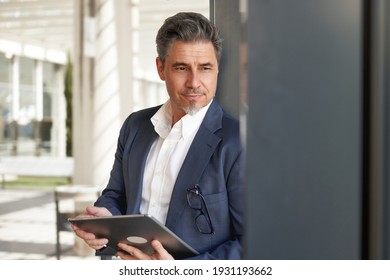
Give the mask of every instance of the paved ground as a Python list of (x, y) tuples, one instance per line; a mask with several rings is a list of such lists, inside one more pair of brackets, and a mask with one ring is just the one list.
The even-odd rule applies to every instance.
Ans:
[[(56, 210), (53, 190), (36, 190), (0, 189), (0, 260), (39, 259), (56, 259)], [(61, 253), (61, 259), (97, 259), (92, 250), (85, 254), (85, 248), (82, 242), (76, 238), (73, 232), (67, 231), (60, 231)], [(62, 208), (72, 207), (69, 201), (64, 201)]]

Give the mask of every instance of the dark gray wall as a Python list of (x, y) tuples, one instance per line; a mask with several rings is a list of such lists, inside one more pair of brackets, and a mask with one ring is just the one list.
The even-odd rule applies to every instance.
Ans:
[(369, 104), (369, 144), (369, 190), (367, 193), (369, 197), (369, 203), (368, 207), (369, 214), (368, 229), (369, 243), (368, 256), (372, 259), (390, 259), (390, 171), (390, 64), (390, 2), (386, 0), (373, 0), (367, 3), (367, 20), (369, 24), (367, 29), (369, 30), (367, 46), (368, 66), (368, 81), (367, 86), (369, 93), (367, 100)]
[(248, 92), (246, 189), (247, 193), (247, 232), (244, 257), (251, 259), (359, 259), (361, 255), (362, 141), (362, 0), (296, 0), (292, 1), (274, 0), (248, 0)]
[(241, 30), (239, 4), (239, 0), (210, 0), (210, 6), (211, 20), (217, 25), (224, 40), (223, 47), (223, 51), (219, 67), (218, 89), (217, 89), (216, 98), (226, 111), (238, 118), (240, 110), (240, 98), (239, 93), (240, 89), (239, 68), (240, 62), (239, 52), (241, 37)]
[(384, 23), (384, 32), (383, 34), (384, 38), (383, 42), (384, 46), (384, 52), (383, 57), (385, 62), (383, 70), (383, 77), (384, 75), (383, 83), (384, 87), (383, 91), (385, 96), (385, 105), (386, 111), (385, 118), (386, 122), (384, 127), (385, 143), (385, 147), (384, 151), (385, 157), (384, 168), (385, 180), (384, 187), (386, 188), (385, 197), (385, 220), (384, 218), (385, 230), (384, 235), (387, 239), (384, 241), (385, 249), (385, 253), (382, 258), (389, 260), (390, 258), (390, 2), (388, 1), (382, 0), (383, 5), (385, 5), (385, 13), (386, 17)]

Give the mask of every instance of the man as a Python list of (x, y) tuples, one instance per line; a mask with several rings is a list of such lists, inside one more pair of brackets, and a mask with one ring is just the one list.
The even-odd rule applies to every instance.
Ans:
[[(161, 79), (166, 83), (169, 99), (164, 105), (135, 112), (128, 117), (121, 129), (114, 163), (107, 186), (93, 207), (88, 207), (83, 215), (94, 216), (133, 214), (151, 214), (201, 254), (193, 259), (240, 259), (243, 228), (241, 169), (240, 163), (242, 155), (238, 122), (223, 111), (214, 98), (216, 92), (219, 61), (222, 41), (216, 28), (202, 15), (195, 13), (179, 13), (166, 20), (158, 32), (156, 39), (158, 56), (156, 60), (157, 71)], [(136, 248), (122, 243), (117, 246), (125, 252), (118, 252), (118, 256), (124, 259), (173, 259), (157, 239), (152, 242), (154, 250), (153, 255), (147, 255)], [(107, 239), (98, 239), (92, 234), (74, 227), (76, 234), (85, 240), (91, 248), (100, 249), (107, 243)]]

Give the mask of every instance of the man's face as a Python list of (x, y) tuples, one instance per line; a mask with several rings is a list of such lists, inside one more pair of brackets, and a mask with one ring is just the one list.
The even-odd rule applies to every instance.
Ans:
[(215, 95), (217, 83), (218, 69), (218, 63), (212, 43), (203, 41), (193, 42), (176, 41), (173, 44), (166, 58), (164, 67), (158, 57), (156, 60), (157, 67), (160, 78), (165, 81), (168, 93), (171, 101), (173, 117), (173, 124), (187, 113), (193, 114), (208, 104)]

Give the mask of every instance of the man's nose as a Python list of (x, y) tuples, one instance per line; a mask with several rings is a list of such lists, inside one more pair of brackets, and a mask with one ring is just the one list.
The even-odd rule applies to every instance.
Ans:
[(188, 73), (187, 79), (186, 86), (190, 88), (198, 88), (200, 86), (200, 82), (199, 75), (194, 71), (192, 71)]

